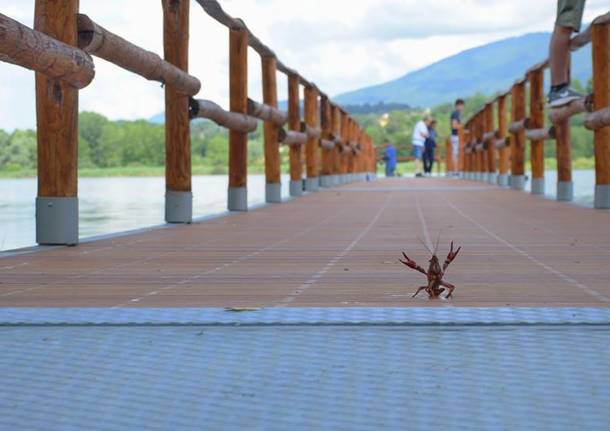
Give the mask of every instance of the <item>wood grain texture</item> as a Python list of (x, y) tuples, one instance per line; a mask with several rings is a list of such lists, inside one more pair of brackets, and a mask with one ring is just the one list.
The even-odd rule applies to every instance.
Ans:
[[(167, 51), (175, 48), (165, 43), (166, 61), (164, 61), (155, 53), (142, 48), (105, 29), (85, 15), (78, 14), (79, 47), (91, 54), (99, 57), (150, 80), (156, 81), (172, 87), (176, 91), (192, 96), (197, 94), (201, 87), (200, 81), (195, 77), (188, 74), (186, 70), (167, 60)], [(186, 6), (186, 14), (181, 10), (184, 6), (182, 0), (163, 0), (164, 20), (164, 32), (169, 31), (169, 37), (181, 41), (185, 38), (188, 42), (188, 6)], [(176, 60), (180, 57), (182, 50), (177, 42), (176, 47)]]
[[(318, 91), (312, 87), (305, 87), (304, 98), (304, 120), (306, 128), (319, 129)], [(308, 139), (305, 150), (306, 154), (306, 172), (307, 178), (316, 178), (319, 174), (319, 135), (317, 138), (313, 133), (308, 133)]]
[[(507, 119), (506, 96), (499, 97), (497, 102), (498, 122), (498, 139), (506, 139), (507, 135)], [(510, 146), (505, 146), (499, 149), (499, 173), (503, 175), (508, 174), (510, 167)]]
[[(67, 83), (60, 80), (48, 77), (42, 73), (36, 72), (36, 99), (38, 158), (38, 197), (77, 197), (78, 155), (78, 90)], [(37, 0), (35, 6), (34, 29), (71, 46), (77, 46), (77, 30), (76, 17), (79, 6), (79, 0), (54, 1)]]
[(34, 71), (40, 72), (53, 79), (59, 79), (78, 89), (84, 88), (93, 80), (95, 73), (94, 64), (91, 58), (86, 52), (52, 38), (41, 32), (32, 29), (0, 13), (0, 61), (9, 62)]
[[(497, 172), (497, 152), (495, 146), (490, 139), (486, 144), (487, 168), (488, 172), (493, 173)], [(495, 136), (494, 117), (494, 107), (492, 103), (488, 103), (485, 107), (485, 132), (490, 133)]]
[[(273, 121), (265, 121), (264, 126), (264, 140), (265, 168), (266, 184), (279, 184), (281, 180), (280, 166), (279, 141), (279, 125)], [(266, 56), (261, 58), (262, 68), (262, 74), (263, 96), (264, 104), (276, 110), (278, 105), (277, 90), (277, 63), (275, 57)]]
[[(248, 43), (248, 34), (246, 30), (241, 29), (237, 30), (230, 30), (230, 47), (229, 51), (230, 83), (230, 111), (242, 114), (247, 114), (248, 102), (248, 59), (247, 55)], [(229, 186), (235, 188), (247, 187), (247, 151), (248, 135), (246, 133), (233, 130), (229, 132)]]
[[(525, 174), (525, 130), (523, 129), (513, 134), (511, 149), (511, 156), (512, 160), (511, 167), (511, 174), (517, 176), (521, 176)], [(525, 92), (525, 83), (518, 83), (513, 86), (512, 93), (512, 121), (515, 122), (524, 121), (526, 117)]]
[[(165, 138), (166, 160), (166, 189), (171, 191), (184, 192), (190, 192), (192, 188), (191, 171), (190, 123), (189, 110), (189, 100), (182, 90), (171, 85), (165, 85)], [(174, 66), (186, 75), (188, 71), (189, 31), (189, 0), (163, 0), (164, 55), (165, 61)]]
[[(290, 131), (300, 132), (300, 87), (298, 75), (292, 74), (288, 76), (288, 127)], [(302, 158), (301, 156), (303, 151), (301, 146), (296, 145), (290, 147), (289, 159), (290, 167), (290, 176), (292, 181), (301, 181), (303, 172)]]
[[(322, 133), (321, 138), (325, 141), (332, 141), (331, 138), (333, 125), (330, 101), (327, 96), (322, 96), (320, 105), (321, 125), (321, 131)], [(333, 164), (334, 142), (326, 144), (322, 143), (321, 158), (321, 175), (331, 175), (333, 170)]]
[[(610, 106), (610, 24), (593, 24), (592, 29), (593, 77), (594, 110), (597, 111)], [(596, 185), (606, 185), (610, 184), (610, 126), (596, 130), (594, 133), (595, 157), (596, 171)]]
[[(544, 87), (544, 70), (535, 70), (528, 73), (528, 78), (530, 85), (530, 105), (528, 129), (544, 129), (545, 124), (544, 111), (545, 100)], [(545, 170), (544, 163), (544, 140), (534, 139), (531, 142), (531, 166), (533, 179), (543, 179)]]

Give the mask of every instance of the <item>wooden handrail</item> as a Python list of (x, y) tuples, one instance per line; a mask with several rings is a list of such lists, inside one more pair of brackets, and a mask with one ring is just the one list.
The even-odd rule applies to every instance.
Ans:
[(61, 80), (75, 88), (81, 89), (90, 84), (95, 75), (94, 63), (89, 54), (80, 49), (57, 40), (41, 32), (32, 29), (0, 13), (0, 61), (8, 62), (44, 74), (48, 77)]
[(610, 107), (607, 107), (590, 113), (586, 116), (584, 124), (587, 129), (593, 131), (599, 130), (606, 127), (610, 126)]
[(528, 126), (529, 119), (526, 118), (521, 120), (513, 122), (509, 127), (508, 129), (509, 133), (514, 134), (516, 134), (522, 131), (522, 130), (526, 130)]
[(531, 129), (526, 130), (526, 138), (530, 140), (537, 141), (552, 140), (556, 139), (556, 130), (554, 126), (549, 128)]
[(585, 112), (591, 112), (593, 108), (593, 94), (588, 95), (573, 101), (567, 105), (559, 108), (551, 109), (549, 114), (549, 118), (551, 122), (555, 124), (560, 123), (566, 120), (575, 115)]
[(295, 147), (304, 146), (307, 142), (307, 136), (305, 133), (297, 131), (280, 129), (279, 135), (279, 139), (281, 143), (288, 146)]
[(308, 138), (313, 139), (319, 139), (321, 136), (321, 129), (309, 125), (304, 122), (301, 122), (301, 132), (305, 133)]
[(288, 114), (276, 108), (266, 104), (257, 102), (251, 99), (248, 99), (248, 115), (259, 119), (264, 121), (268, 121), (281, 128), (288, 120)]
[(178, 91), (190, 96), (196, 95), (202, 86), (199, 80), (161, 58), (155, 53), (146, 50), (122, 38), (107, 30), (83, 14), (78, 14), (77, 20), (78, 30), (78, 46), (88, 53), (99, 57), (150, 80), (160, 82), (169, 86)]
[(258, 123), (256, 119), (248, 115), (230, 111), (224, 109), (212, 101), (200, 99), (194, 99), (190, 98), (190, 109), (189, 113), (191, 119), (198, 118), (203, 118), (211, 120), (217, 124), (230, 130), (247, 133), (255, 131), (258, 127)]

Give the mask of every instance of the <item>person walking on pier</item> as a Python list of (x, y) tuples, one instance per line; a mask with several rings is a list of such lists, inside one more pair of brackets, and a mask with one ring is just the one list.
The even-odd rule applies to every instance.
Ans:
[(435, 149), (437, 145), (436, 141), (437, 135), (436, 126), (437, 122), (433, 119), (430, 124), (428, 128), (428, 137), (425, 142), (425, 146), (423, 159), (424, 169), (424, 175), (431, 177), (435, 158)]
[(425, 142), (429, 135), (428, 126), (430, 125), (431, 119), (427, 114), (425, 117), (416, 124), (413, 132), (412, 141), (412, 156), (415, 162), (415, 177), (423, 177), (422, 168), (422, 164), (423, 154), (425, 146)]
[(463, 112), (465, 104), (464, 99), (457, 99), (455, 102), (455, 108), (450, 117), (451, 129), (451, 136), (450, 140), (451, 148), (451, 152), (453, 171), (448, 174), (452, 175), (457, 175), (459, 167), (458, 164), (460, 144), (459, 143), (459, 129), (461, 126), (461, 116)]
[(564, 106), (577, 99), (581, 98), (583, 95), (573, 90), (570, 85), (570, 73), (571, 53), (570, 46), (572, 33), (580, 31), (586, 0), (558, 0), (557, 13), (557, 17), (553, 34), (551, 39), (549, 51), (549, 60), (551, 72), (551, 88), (548, 97), (548, 103), (551, 108), (556, 108)]
[(396, 169), (397, 163), (397, 151), (395, 147), (387, 140), (384, 143), (385, 148), (383, 158), (384, 163), (385, 161), (385, 171), (386, 177), (394, 177)]

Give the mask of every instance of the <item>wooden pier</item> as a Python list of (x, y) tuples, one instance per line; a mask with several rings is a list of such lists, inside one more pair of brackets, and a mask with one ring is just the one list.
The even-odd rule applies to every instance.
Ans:
[[(75, 247), (61, 247), (0, 259), (0, 307), (432, 307), (520, 307), (531, 306), (558, 307), (606, 307), (610, 305), (610, 213), (548, 200), (517, 191), (469, 181), (436, 178), (382, 180), (371, 183), (360, 183), (310, 194), (281, 205), (268, 206), (248, 213), (236, 213), (191, 225), (179, 225), (85, 243)], [(435, 243), (440, 232), (439, 258), (446, 257), (451, 239), (464, 248), (447, 273), (446, 279), (457, 286), (454, 300), (429, 301), (426, 297), (410, 298), (419, 285), (425, 284), (423, 276), (397, 263), (403, 250), (424, 267), (429, 256), (420, 241)]]

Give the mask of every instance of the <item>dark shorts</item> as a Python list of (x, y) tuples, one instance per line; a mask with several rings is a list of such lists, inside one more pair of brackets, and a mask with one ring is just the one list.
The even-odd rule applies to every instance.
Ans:
[(556, 25), (562, 27), (571, 28), (578, 32), (581, 29), (583, 16), (586, 0), (558, 0), (557, 16)]

